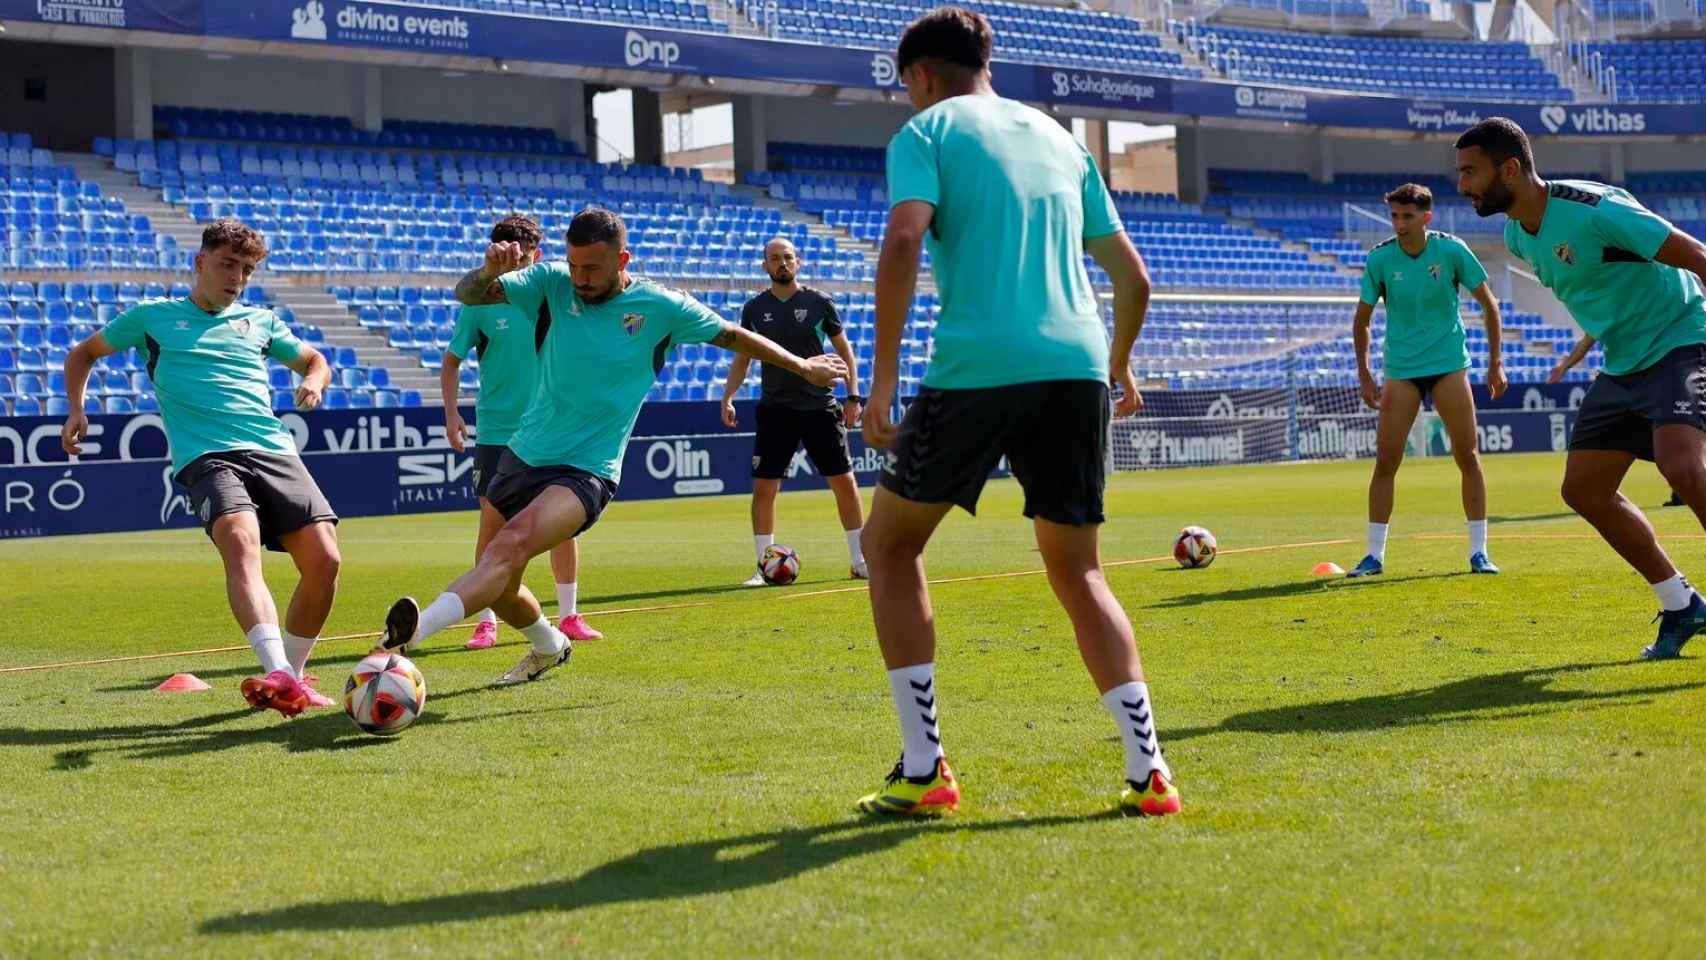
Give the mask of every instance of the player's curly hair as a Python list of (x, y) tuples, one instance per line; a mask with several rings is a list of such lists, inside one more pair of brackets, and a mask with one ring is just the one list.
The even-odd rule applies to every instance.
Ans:
[(898, 46), (896, 61), (898, 70), (904, 71), (913, 64), (926, 59), (956, 66), (975, 72), (985, 69), (992, 59), (993, 31), (990, 23), (982, 14), (957, 6), (942, 6), (923, 14), (908, 26)]
[(544, 231), (536, 221), (529, 217), (519, 214), (511, 214), (498, 221), (493, 227), (490, 237), (493, 242), (515, 242), (525, 246), (538, 247), (543, 243)]
[(228, 247), (242, 255), (265, 259), (268, 253), (264, 239), (258, 231), (235, 219), (223, 218), (208, 225), (203, 231), (200, 250), (205, 253)]
[(1414, 183), (1405, 183), (1395, 188), (1384, 196), (1384, 200), (1390, 204), (1394, 203), (1413, 205), (1422, 211), (1430, 211), (1433, 205), (1433, 193), (1428, 187)]
[(598, 207), (589, 207), (577, 213), (571, 221), (566, 234), (566, 241), (569, 246), (582, 247), (595, 243), (608, 243), (619, 251), (626, 248), (626, 226), (620, 216), (610, 210)]

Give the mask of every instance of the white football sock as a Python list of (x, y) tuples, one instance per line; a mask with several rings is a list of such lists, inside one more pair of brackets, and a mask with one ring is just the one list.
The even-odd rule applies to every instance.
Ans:
[(497, 619), (495, 612), (489, 607), (482, 610), (478, 615), (479, 622), (484, 623), (496, 623)]
[(1478, 553), (1486, 554), (1488, 542), (1488, 521), (1483, 519), (1478, 521), (1472, 520), (1467, 522), (1469, 538), (1469, 550), (1471, 555)]
[(759, 535), (755, 534), (753, 537), (756, 561), (761, 566), (763, 561), (765, 550), (774, 543), (774, 534), (769, 534)]
[(1689, 605), (1695, 590), (1683, 574), (1679, 572), (1671, 578), (1651, 585), (1664, 611), (1675, 611), (1684, 609)]
[(416, 635), (411, 642), (420, 642), (462, 619), (465, 614), (463, 602), (459, 596), (452, 592), (444, 592), (420, 613)]
[(1142, 785), (1151, 770), (1158, 770), (1171, 782), (1172, 774), (1160, 750), (1148, 688), (1146, 682), (1128, 682), (1111, 689), (1102, 695), (1102, 702), (1116, 721), (1125, 750), (1127, 779)]
[(278, 624), (261, 623), (254, 626), (247, 634), (246, 638), (258, 657), (263, 672), (268, 674), (281, 670), (293, 673), (290, 663), (285, 653), (281, 632)]
[(860, 538), (862, 533), (862, 527), (845, 532), (851, 565), (856, 566), (863, 562), (863, 558)]
[(568, 616), (577, 613), (577, 582), (562, 583), (555, 583), (556, 592), (559, 608), (558, 613), (560, 617)]
[(891, 693), (900, 718), (903, 741), (903, 773), (910, 777), (926, 776), (933, 772), (936, 759), (944, 756), (940, 741), (936, 693), (933, 682), (933, 662), (888, 671)]
[(305, 666), (319, 637), (302, 637), (285, 630), (282, 635), (282, 644), (291, 670), (300, 679), (304, 674)]
[(536, 653), (551, 655), (559, 654), (569, 643), (568, 639), (555, 628), (546, 617), (542, 616), (532, 625), (521, 629), (521, 633), (526, 637)]
[(1388, 524), (1369, 522), (1367, 535), (1368, 545), (1367, 553), (1383, 563), (1388, 537)]

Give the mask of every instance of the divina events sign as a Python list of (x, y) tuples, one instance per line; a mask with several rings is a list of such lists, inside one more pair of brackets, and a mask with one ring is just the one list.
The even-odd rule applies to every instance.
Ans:
[[(213, 37), (361, 47), (426, 54), (463, 55), (675, 74), (898, 91), (900, 81), (892, 51), (679, 30), (670, 30), (371, 0), (0, 0), (0, 19), (61, 25), (204, 34)], [(1239, 119), (1331, 127), (1448, 133), (1497, 114), (1512, 117), (1533, 134), (1583, 137), (1706, 134), (1706, 111), (1697, 104), (1554, 104), (1424, 100), (1295, 89), (1269, 85), (1124, 74), (1085, 69), (996, 62), (996, 86), (1004, 95), (1035, 103), (1102, 108), (1168, 116)]]

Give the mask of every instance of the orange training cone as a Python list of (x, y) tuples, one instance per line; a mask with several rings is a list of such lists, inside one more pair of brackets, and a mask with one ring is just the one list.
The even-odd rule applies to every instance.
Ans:
[(1331, 562), (1321, 562), (1314, 566), (1310, 572), (1314, 576), (1340, 576), (1345, 573), (1344, 569), (1335, 563)]
[(202, 691), (210, 689), (210, 685), (190, 673), (178, 673), (173, 675), (154, 688), (157, 692), (177, 693)]

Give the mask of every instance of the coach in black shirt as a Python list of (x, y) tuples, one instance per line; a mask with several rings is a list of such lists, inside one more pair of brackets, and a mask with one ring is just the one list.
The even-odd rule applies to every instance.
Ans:
[[(845, 409), (825, 387), (818, 387), (788, 371), (766, 364), (762, 371), (762, 394), (757, 408), (753, 463), (754, 489), (751, 515), (758, 565), (775, 539), (775, 502), (783, 477), (790, 474), (796, 454), (802, 446), (816, 471), (825, 477), (836, 499), (849, 550), (851, 577), (864, 579), (868, 573), (858, 541), (862, 526), (862, 506), (852, 468), (846, 432), (862, 414), (854, 355), (829, 295), (797, 283), (800, 262), (793, 243), (778, 237), (766, 243), (763, 265), (772, 282), (769, 289), (750, 299), (743, 308), (741, 326), (770, 338), (798, 356), (809, 357), (823, 354), (825, 335), (847, 365), (849, 394)], [(722, 421), (731, 429), (738, 424), (733, 399), (747, 375), (749, 358), (736, 355), (723, 389)], [(762, 575), (756, 572), (743, 585), (764, 586)]]

